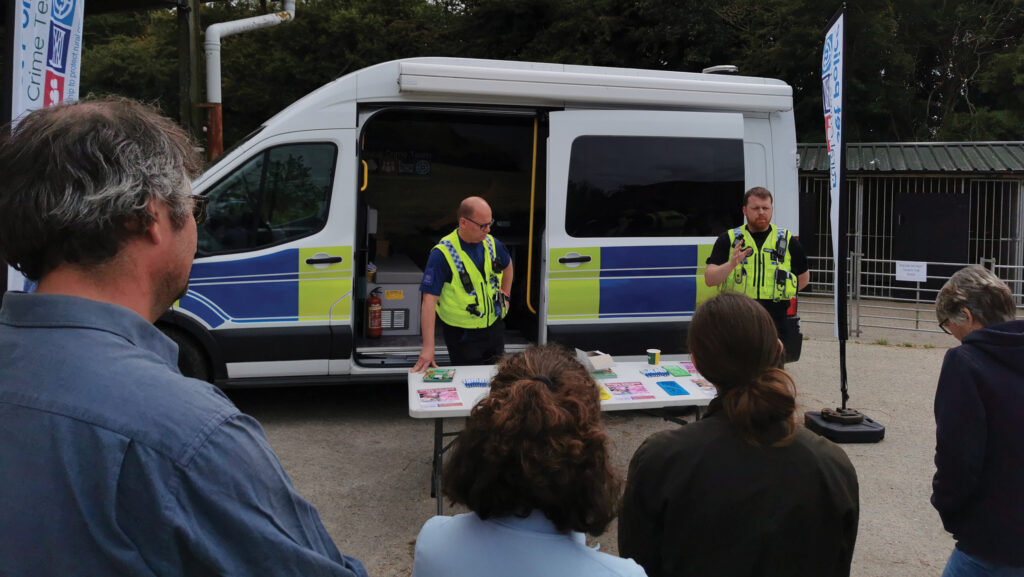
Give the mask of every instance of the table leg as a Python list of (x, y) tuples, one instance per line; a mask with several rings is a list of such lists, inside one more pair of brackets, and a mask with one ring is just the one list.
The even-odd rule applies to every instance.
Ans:
[(431, 488), (430, 497), (436, 498), (438, 515), (443, 515), (442, 475), (443, 467), (443, 456), (451, 447), (454, 440), (445, 445), (444, 440), (445, 437), (457, 437), (460, 432), (444, 432), (444, 418), (435, 418), (435, 422), (433, 454), (432, 459)]
[(431, 480), (431, 489), (430, 496), (437, 499), (437, 505), (438, 515), (442, 515), (443, 503), (443, 499), (440, 492), (443, 450), (442, 444), (443, 442), (443, 419), (438, 417), (435, 421), (434, 441)]

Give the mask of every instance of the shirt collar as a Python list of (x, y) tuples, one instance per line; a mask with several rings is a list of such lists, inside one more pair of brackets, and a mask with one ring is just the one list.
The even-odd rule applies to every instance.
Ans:
[[(489, 519), (494, 523), (505, 526), (511, 529), (525, 531), (555, 535), (565, 535), (557, 529), (552, 521), (548, 519), (542, 511), (535, 509), (526, 517), (509, 516)], [(572, 531), (567, 535), (575, 541), (585, 543), (585, 534), (578, 532)]]
[(178, 353), (176, 344), (165, 336), (152, 324), (132, 310), (122, 306), (74, 296), (36, 293), (31, 294), (13, 291), (4, 294), (0, 315), (0, 324), (28, 328), (80, 328), (98, 330), (120, 336), (136, 346), (152, 351), (175, 367)]

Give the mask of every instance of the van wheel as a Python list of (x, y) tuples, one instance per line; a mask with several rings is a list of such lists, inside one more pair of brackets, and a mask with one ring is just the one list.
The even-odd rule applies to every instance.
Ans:
[(212, 372), (209, 361), (203, 349), (193, 337), (184, 331), (172, 326), (160, 326), (161, 331), (178, 345), (179, 352), (178, 359), (178, 366), (180, 371), (184, 376), (206, 381), (212, 383)]

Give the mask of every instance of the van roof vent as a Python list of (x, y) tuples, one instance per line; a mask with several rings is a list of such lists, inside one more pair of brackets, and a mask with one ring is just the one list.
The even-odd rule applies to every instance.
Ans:
[(703, 69), (702, 72), (706, 74), (720, 74), (733, 75), (739, 73), (738, 67), (734, 65), (717, 65), (709, 67)]

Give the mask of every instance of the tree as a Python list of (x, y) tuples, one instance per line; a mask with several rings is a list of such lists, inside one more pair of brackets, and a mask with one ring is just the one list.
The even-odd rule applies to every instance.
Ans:
[[(387, 60), (432, 53), (442, 17), (440, 7), (423, 0), (393, 0), (384, 4), (373, 0), (308, 0), (298, 4), (294, 21), (284, 25), (225, 38), (222, 42), (223, 103), (225, 145), (235, 141), (255, 128), (263, 121), (312, 90), (347, 73)], [(203, 12), (203, 26), (256, 14), (252, 9), (240, 12), (239, 6), (216, 5)]]
[(113, 94), (124, 95), (156, 105), (166, 115), (177, 119), (179, 101), (177, 56), (175, 39), (176, 23), (173, 12), (164, 9), (146, 12), (96, 15), (86, 19), (83, 28), (83, 53), (80, 94), (98, 96)]
[[(296, 20), (286, 25), (224, 38), (222, 50), (225, 144), (232, 143), (296, 99), (341, 75), (384, 61), (411, 56), (459, 56), (698, 72), (711, 64), (736, 64), (744, 75), (780, 78), (792, 86), (799, 141), (824, 141), (820, 79), (821, 51), (826, 26), (837, 6), (802, 0), (587, 0), (298, 0)], [(847, 137), (849, 141), (1019, 139), (1024, 105), (1024, 0), (980, 0), (970, 3), (947, 0), (865, 0), (850, 4), (847, 13)], [(116, 92), (156, 102), (172, 117), (177, 114), (176, 27), (172, 11), (159, 10), (142, 14), (119, 14), (87, 17), (82, 92)], [(202, 6), (202, 26), (279, 10), (278, 0), (231, 0)]]

